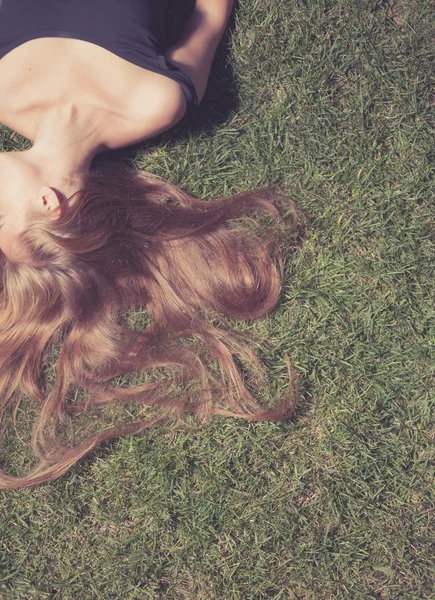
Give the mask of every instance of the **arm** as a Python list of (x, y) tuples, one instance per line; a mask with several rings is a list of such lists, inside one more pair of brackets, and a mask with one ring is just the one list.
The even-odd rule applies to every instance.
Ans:
[(234, 0), (197, 0), (194, 9), (189, 18), (178, 42), (166, 52), (165, 57), (186, 72), (192, 80), (198, 96), (198, 103), (203, 99), (212, 63), (219, 43), (225, 30), (228, 19), (230, 15)]

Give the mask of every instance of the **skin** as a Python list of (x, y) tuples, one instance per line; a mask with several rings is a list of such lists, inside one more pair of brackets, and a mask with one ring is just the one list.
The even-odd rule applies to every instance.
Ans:
[[(133, 144), (151, 137), (173, 126), (184, 116), (186, 101), (181, 87), (175, 81), (132, 64), (95, 44), (68, 38), (41, 38), (24, 43), (10, 52), (0, 60), (0, 122), (34, 142), (27, 151), (0, 153), (0, 249), (8, 256), (17, 260), (22, 258), (18, 235), (36, 218), (56, 219), (70, 196), (81, 188), (95, 156), (99, 153)], [(166, 58), (181, 68), (191, 77), (200, 102), (204, 94), (212, 62), (232, 8), (233, 0), (197, 0), (194, 9), (177, 44), (166, 52)]]

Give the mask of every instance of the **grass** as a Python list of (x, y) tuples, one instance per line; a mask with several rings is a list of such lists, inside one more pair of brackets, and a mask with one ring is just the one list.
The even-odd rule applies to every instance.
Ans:
[[(250, 600), (405, 599), (435, 599), (435, 486), (433, 242), (434, 76), (434, 13), (430, 0), (291, 0), (241, 0), (222, 48), (204, 103), (197, 115), (142, 147), (134, 158), (139, 166), (168, 178), (198, 196), (209, 198), (274, 183), (296, 187), (294, 194), (308, 229), (298, 253), (287, 256), (281, 301), (276, 311), (260, 321), (234, 323), (235, 327), (260, 342), (270, 340), (263, 356), (269, 375), (272, 395), (285, 389), (287, 354), (302, 377), (300, 406), (296, 420), (275, 424), (217, 418), (201, 430), (188, 420), (188, 429), (180, 432), (168, 422), (153, 428), (141, 438), (123, 438), (100, 448), (56, 482), (36, 489), (0, 493), (0, 597), (7, 599)], [(0, 135), (4, 149), (23, 146), (24, 141), (4, 128)], [(20, 462), (18, 446), (10, 438), (1, 455)]]

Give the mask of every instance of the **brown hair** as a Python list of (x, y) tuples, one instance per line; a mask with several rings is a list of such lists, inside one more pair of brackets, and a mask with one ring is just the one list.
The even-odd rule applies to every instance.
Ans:
[[(184, 411), (192, 411), (201, 424), (213, 415), (226, 415), (259, 420), (280, 420), (292, 414), (298, 383), (288, 362), (291, 383), (278, 408), (262, 408), (250, 394), (240, 370), (244, 361), (254, 368), (259, 385), (264, 379), (264, 371), (259, 358), (242, 336), (232, 331), (224, 316), (240, 319), (256, 319), (271, 311), (278, 301), (282, 280), (281, 250), (292, 246), (291, 237), (278, 240), (282, 223), (276, 203), (280, 199), (291, 213), (292, 229), (296, 224), (296, 213), (290, 199), (271, 188), (213, 201), (199, 201), (156, 176), (119, 164), (108, 163), (89, 173), (87, 185), (66, 204), (58, 221), (33, 223), (21, 237), (31, 261), (15, 263), (3, 257), (0, 268), (3, 282), (0, 292), (0, 413), (3, 433), (24, 396), (42, 405), (33, 429), (31, 448), (40, 461), (25, 477), (14, 477), (0, 470), (0, 488), (24, 488), (57, 478), (99, 443), (117, 436), (139, 433), (155, 422), (175, 415), (179, 424)], [(67, 444), (58, 434), (66, 416), (82, 412), (87, 408), (107, 405), (117, 400), (139, 402), (159, 409), (153, 418), (120, 425), (91, 435), (76, 445)], [(170, 369), (170, 377), (133, 386), (115, 386), (110, 380), (124, 373), (150, 370), (156, 367)], [(122, 324), (122, 315), (130, 309), (145, 309), (153, 321), (142, 333)], [(240, 221), (248, 213), (264, 213), (274, 222), (261, 238)], [(72, 384), (87, 391), (86, 399), (72, 402), (68, 394)], [(57, 351), (55, 381), (42, 373)], [(172, 384), (181, 385), (182, 393), (176, 397), (169, 389)], [(199, 351), (194, 344), (200, 341), (204, 351)], [(220, 325), (211, 324), (212, 316)]]

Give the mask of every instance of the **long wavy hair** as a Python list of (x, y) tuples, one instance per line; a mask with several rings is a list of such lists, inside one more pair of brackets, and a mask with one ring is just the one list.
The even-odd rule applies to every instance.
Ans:
[[(291, 234), (298, 222), (291, 199), (272, 188), (239, 194), (229, 198), (202, 202), (158, 177), (121, 163), (107, 162), (90, 172), (85, 187), (64, 205), (58, 220), (34, 222), (20, 237), (30, 259), (22, 263), (0, 258), (0, 412), (2, 436), (16, 415), (23, 397), (40, 404), (30, 443), (37, 462), (27, 475), (17, 477), (0, 470), (0, 488), (23, 488), (56, 479), (103, 440), (128, 434), (137, 434), (158, 421), (174, 416), (181, 425), (184, 411), (192, 412), (201, 424), (216, 414), (259, 420), (281, 420), (292, 415), (297, 395), (297, 380), (289, 363), (290, 387), (276, 408), (261, 407), (248, 390), (244, 365), (255, 371), (255, 385), (264, 383), (264, 367), (246, 337), (232, 331), (226, 318), (257, 319), (276, 307), (282, 283), (282, 250), (293, 246)], [(59, 432), (63, 424), (75, 415), (119, 401), (147, 404), (153, 416), (92, 433), (78, 443), (67, 441)], [(142, 381), (136, 385), (116, 385), (113, 379), (131, 372), (147, 374), (156, 368), (165, 368), (166, 377)], [(126, 316), (130, 310), (144, 310), (149, 317), (148, 327), (142, 332), (128, 326)], [(269, 224), (261, 237), (247, 226), (246, 214), (264, 214)], [(278, 199), (287, 210), (291, 224), (284, 227), (277, 205)], [(73, 397), (71, 387), (84, 393)]]

